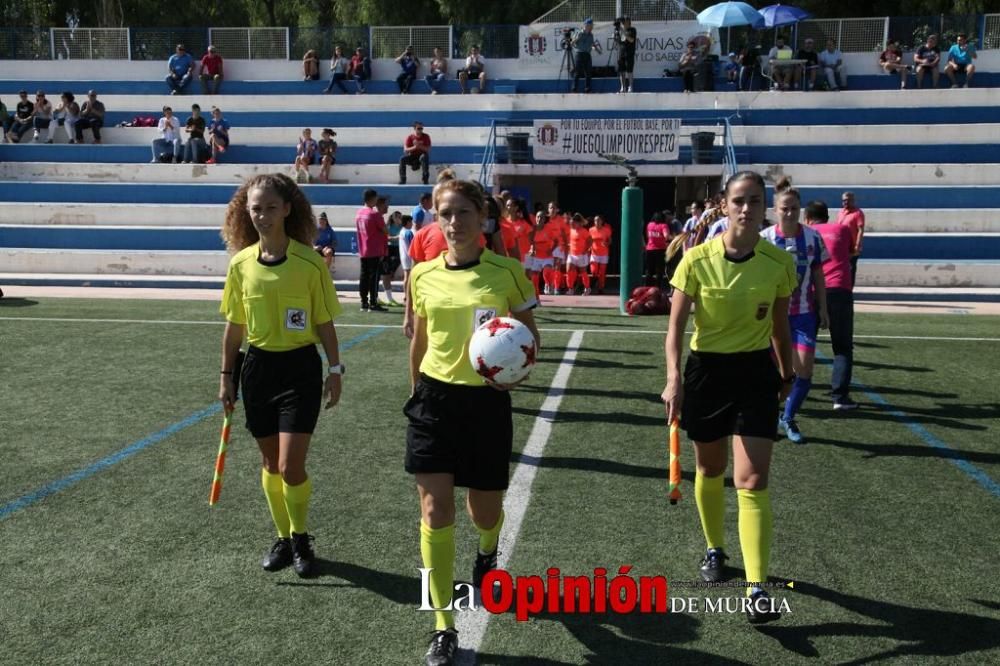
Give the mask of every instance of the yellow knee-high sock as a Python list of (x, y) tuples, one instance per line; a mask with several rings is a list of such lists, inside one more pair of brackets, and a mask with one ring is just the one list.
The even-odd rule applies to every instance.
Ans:
[(749, 594), (752, 586), (766, 581), (772, 535), (772, 513), (768, 490), (753, 490), (739, 489), (737, 493), (739, 510), (739, 533), (745, 571), (748, 583), (747, 594)]
[(297, 534), (307, 533), (307, 520), (308, 506), (312, 488), (311, 479), (307, 478), (304, 482), (293, 486), (283, 482), (284, 501), (290, 521), (291, 531)]
[(479, 534), (479, 552), (486, 554), (492, 553), (497, 550), (500, 532), (504, 522), (505, 514), (501, 511), (499, 518), (494, 526), (490, 528), (485, 528), (476, 523), (475, 526)]
[[(420, 542), (423, 567), (432, 569), (429, 578), (431, 600), (435, 608), (441, 608), (451, 604), (454, 588), (454, 568), (455, 548), (454, 525), (433, 529), (421, 521), (420, 532)], [(455, 627), (453, 611), (435, 611), (436, 623), (436, 631)]]
[(694, 490), (695, 498), (708, 548), (723, 548), (725, 541), (724, 519), (725, 513), (724, 490), (724, 474), (716, 477), (704, 477), (701, 472), (696, 472)]
[(290, 523), (284, 500), (281, 474), (270, 474), (266, 468), (262, 468), (261, 479), (262, 485), (272, 518), (280, 538), (288, 538), (290, 534)]

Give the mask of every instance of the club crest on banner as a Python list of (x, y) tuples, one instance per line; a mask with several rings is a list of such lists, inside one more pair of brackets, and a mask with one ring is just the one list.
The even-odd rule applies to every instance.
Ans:
[(524, 51), (528, 56), (537, 57), (543, 57), (547, 49), (547, 41), (545, 37), (536, 32), (534, 33), (530, 33), (524, 40)]
[(556, 126), (550, 123), (546, 123), (536, 129), (536, 140), (542, 144), (548, 146), (553, 145), (557, 142), (559, 134)]

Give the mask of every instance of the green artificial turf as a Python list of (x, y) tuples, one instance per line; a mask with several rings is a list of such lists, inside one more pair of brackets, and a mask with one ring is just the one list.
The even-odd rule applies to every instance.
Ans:
[[(268, 575), (257, 564), (273, 536), (259, 482), (259, 455), (237, 415), (220, 505), (207, 505), (221, 416), (193, 417), (215, 404), (221, 328), (215, 303), (45, 299), (0, 301), (2, 420), (0, 482), (0, 663), (271, 663), (290, 660), (337, 664), (420, 664), (434, 619), (418, 611), (418, 507), (412, 479), (402, 469), (405, 423), (401, 408), (409, 389), (401, 315), (349, 313), (338, 321), (341, 342), (365, 335), (342, 356), (348, 367), (341, 406), (321, 416), (307, 466), (315, 484), (310, 523), (324, 575), (302, 582), (290, 570)], [(536, 664), (987, 662), (1000, 660), (1000, 590), (992, 557), (1000, 527), (1000, 497), (972, 477), (1000, 483), (999, 317), (867, 315), (857, 317), (856, 397), (865, 407), (856, 413), (834, 415), (824, 391), (830, 368), (821, 360), (799, 423), (809, 444), (776, 443), (771, 475), (775, 528), (770, 575), (795, 586), (777, 593), (793, 611), (777, 624), (753, 630), (740, 614), (594, 615), (544, 614), (520, 624), (509, 614), (490, 617), (479, 663)], [(586, 330), (543, 457), (509, 567), (513, 575), (542, 575), (553, 565), (568, 575), (631, 564), (633, 575), (666, 575), (673, 596), (715, 598), (740, 595), (740, 589), (682, 588), (695, 576), (704, 543), (692, 494), (693, 454), (685, 442), (683, 500), (675, 507), (666, 503), (666, 431), (662, 403), (664, 318), (624, 318), (608, 311), (545, 308), (536, 314), (544, 335), (540, 362), (526, 385), (514, 393), (516, 464), (574, 329)], [(2, 507), (182, 422), (173, 434), (15, 511)], [(477, 541), (467, 518), (459, 515), (456, 576), (468, 579)], [(742, 576), (733, 490), (727, 494), (727, 544), (733, 576)], [(987, 338), (991, 340), (912, 340), (886, 336)]]

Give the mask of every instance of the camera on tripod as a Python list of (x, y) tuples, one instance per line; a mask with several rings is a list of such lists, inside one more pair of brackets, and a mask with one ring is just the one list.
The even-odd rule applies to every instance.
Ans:
[(575, 30), (576, 29), (572, 27), (568, 27), (563, 30), (561, 44), (561, 48), (564, 50), (569, 50), (572, 46), (572, 42)]

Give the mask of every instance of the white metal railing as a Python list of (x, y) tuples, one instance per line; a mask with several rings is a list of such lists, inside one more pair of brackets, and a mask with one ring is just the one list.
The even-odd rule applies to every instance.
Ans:
[(823, 48), (827, 39), (833, 38), (841, 52), (871, 52), (883, 48), (888, 38), (889, 24), (889, 17), (873, 17), (871, 18), (822, 19), (811, 19), (799, 22), (797, 26), (797, 36), (799, 44), (808, 37), (814, 39), (818, 48)]
[(51, 59), (126, 60), (130, 59), (130, 41), (129, 28), (50, 28)]
[(406, 47), (412, 45), (416, 56), (420, 58), (431, 58), (435, 47), (440, 48), (446, 54), (450, 54), (452, 49), (452, 25), (444, 26), (414, 26), (410, 27), (388, 26), (373, 26), (370, 30), (371, 58), (396, 58), (403, 52)]
[(209, 28), (209, 41), (215, 47), (218, 54), (227, 59), (251, 60), (256, 59), (289, 59), (289, 29), (285, 27), (266, 27), (262, 28)]
[(991, 49), (1000, 49), (1000, 13), (985, 14), (983, 18), (984, 23), (982, 44), (979, 46), (980, 50)]

